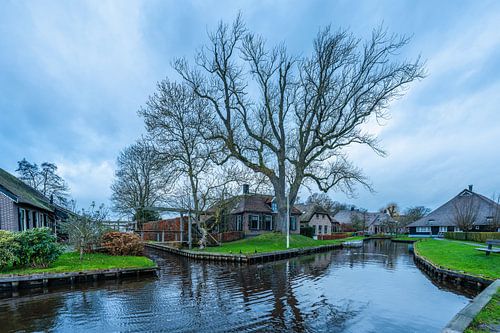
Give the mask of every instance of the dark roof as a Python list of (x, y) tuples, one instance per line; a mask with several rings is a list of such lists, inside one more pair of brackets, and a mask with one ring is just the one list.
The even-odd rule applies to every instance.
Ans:
[(331, 222), (334, 222), (328, 211), (321, 206), (317, 204), (313, 204), (307, 205), (303, 204), (299, 204), (295, 207), (302, 212), (301, 218), (301, 222), (309, 222), (315, 214), (322, 214), (327, 215), (327, 216)]
[(474, 225), (487, 225), (488, 223), (487, 218), (492, 216), (498, 204), (492, 200), (480, 194), (471, 191), (466, 188), (453, 198), (424, 217), (408, 225), (408, 227), (439, 226), (456, 226), (455, 221), (454, 223), (455, 208), (456, 203), (462, 198), (466, 196), (471, 196), (472, 200), (474, 200), (474, 204), (478, 206), (478, 213)]
[[(272, 214), (273, 212), (271, 206), (273, 196), (269, 195), (255, 194), (244, 194), (240, 195), (233, 199), (235, 203), (234, 207), (230, 210), (230, 214), (239, 214), (247, 212), (260, 213), (265, 213)], [(296, 215), (302, 214), (302, 212), (294, 206), (291, 209), (291, 214)]]
[(54, 206), (50, 204), (50, 200), (41, 193), (25, 183), (6, 171), (0, 167), (0, 191), (8, 196), (13, 200), (21, 204), (25, 204), (45, 210), (52, 212), (54, 211)]

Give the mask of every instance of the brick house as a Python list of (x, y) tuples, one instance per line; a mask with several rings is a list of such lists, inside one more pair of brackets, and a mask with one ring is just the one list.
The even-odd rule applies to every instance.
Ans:
[(69, 211), (52, 203), (50, 199), (46, 197), (36, 190), (6, 171), (0, 168), (0, 230), (19, 231), (40, 227), (47, 227), (51, 228), (55, 231), (57, 221), (68, 217)]
[[(243, 191), (241, 195), (235, 196), (224, 201), (224, 203), (218, 205), (223, 210), (221, 220), (216, 230), (220, 232), (233, 231), (242, 231), (245, 236), (253, 236), (276, 230), (277, 215), (277, 205), (274, 200), (273, 196), (269, 195), (249, 193), (248, 185), (243, 185)], [(290, 232), (296, 234), (300, 234), (300, 221), (301, 211), (294, 206), (290, 210)], [(214, 221), (215, 208), (213, 207), (206, 211), (203, 218), (210, 223), (210, 220)]]

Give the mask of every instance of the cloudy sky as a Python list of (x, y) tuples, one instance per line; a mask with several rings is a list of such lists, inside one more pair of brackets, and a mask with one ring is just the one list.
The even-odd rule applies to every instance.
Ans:
[(351, 151), (352, 159), (363, 169), (374, 185), (375, 194), (360, 189), (357, 198), (347, 198), (340, 193), (330, 193), (335, 200), (350, 202), (369, 209), (377, 209), (389, 201), (396, 201), (400, 206), (425, 205), (434, 208), (471, 183), (479, 193), (489, 196), (500, 191), (500, 1), (490, 1), (257, 1), (6, 1), (0, 1), (0, 167), (14, 173), (17, 161), (23, 158), (39, 163), (49, 161), (56, 163), (81, 207), (93, 201), (108, 203), (117, 153), (144, 132), (142, 121), (137, 116), (137, 110), (154, 90), (156, 82), (166, 77), (177, 79), (170, 65), (171, 60), (180, 56), (192, 57), (196, 49), (206, 41), (206, 32), (214, 27), (219, 20), (231, 21), (240, 9), (249, 28), (265, 36), (269, 43), (284, 42), (291, 51), (306, 55), (311, 49), (311, 42), (320, 27), (327, 25), (348, 28), (361, 38), (366, 36), (382, 22), (389, 31), (413, 36), (412, 42), (403, 53), (409, 57), (420, 55), (427, 61), (428, 78), (412, 85), (406, 96), (391, 105), (391, 117), (382, 128), (374, 128), (389, 155), (383, 159), (367, 149), (357, 148)]

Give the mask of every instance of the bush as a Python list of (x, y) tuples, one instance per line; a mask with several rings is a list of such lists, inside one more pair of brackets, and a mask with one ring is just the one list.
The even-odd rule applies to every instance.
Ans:
[(304, 236), (312, 238), (314, 235), (314, 228), (312, 227), (306, 226), (308, 227), (301, 227), (300, 230), (300, 234)]
[(451, 239), (455, 240), (472, 241), (485, 243), (487, 239), (500, 239), (500, 232), (447, 232), (444, 234), (446, 239)]
[(17, 260), (16, 264), (23, 266), (40, 267), (46, 267), (57, 259), (62, 252), (62, 247), (57, 242), (56, 236), (52, 234), (49, 228), (34, 228), (36, 229), (31, 229), (21, 232), (15, 234), (15, 241), (18, 245), (16, 252)]
[(104, 234), (102, 238), (102, 245), (107, 252), (112, 255), (142, 255), (144, 247), (139, 236), (135, 234), (131, 233), (117, 232), (109, 232)]
[(0, 270), (4, 269), (8, 267), (16, 264), (18, 260), (16, 255), (19, 246), (15, 239), (15, 235), (11, 232), (0, 230)]

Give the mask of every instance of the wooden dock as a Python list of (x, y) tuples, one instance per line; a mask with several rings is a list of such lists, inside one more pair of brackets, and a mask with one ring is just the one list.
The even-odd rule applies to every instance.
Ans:
[(154, 267), (150, 268), (137, 268), (119, 269), (97, 270), (75, 272), (55, 273), (45, 273), (26, 275), (0, 275), (0, 290), (15, 290), (23, 288), (28, 288), (45, 287), (56, 284), (73, 284), (85, 282), (91, 282), (100, 280), (117, 279), (129, 277), (149, 276), (157, 274), (158, 267)]
[(303, 255), (329, 251), (335, 249), (339, 249), (343, 248), (343, 244), (334, 244), (318, 246), (319, 247), (293, 249), (263, 253), (257, 253), (248, 255), (240, 254), (233, 254), (215, 253), (178, 249), (164, 244), (156, 243), (144, 243), (146, 247), (164, 251), (178, 255), (200, 260), (205, 260), (219, 262), (233, 262), (250, 264), (261, 263), (280, 260)]

